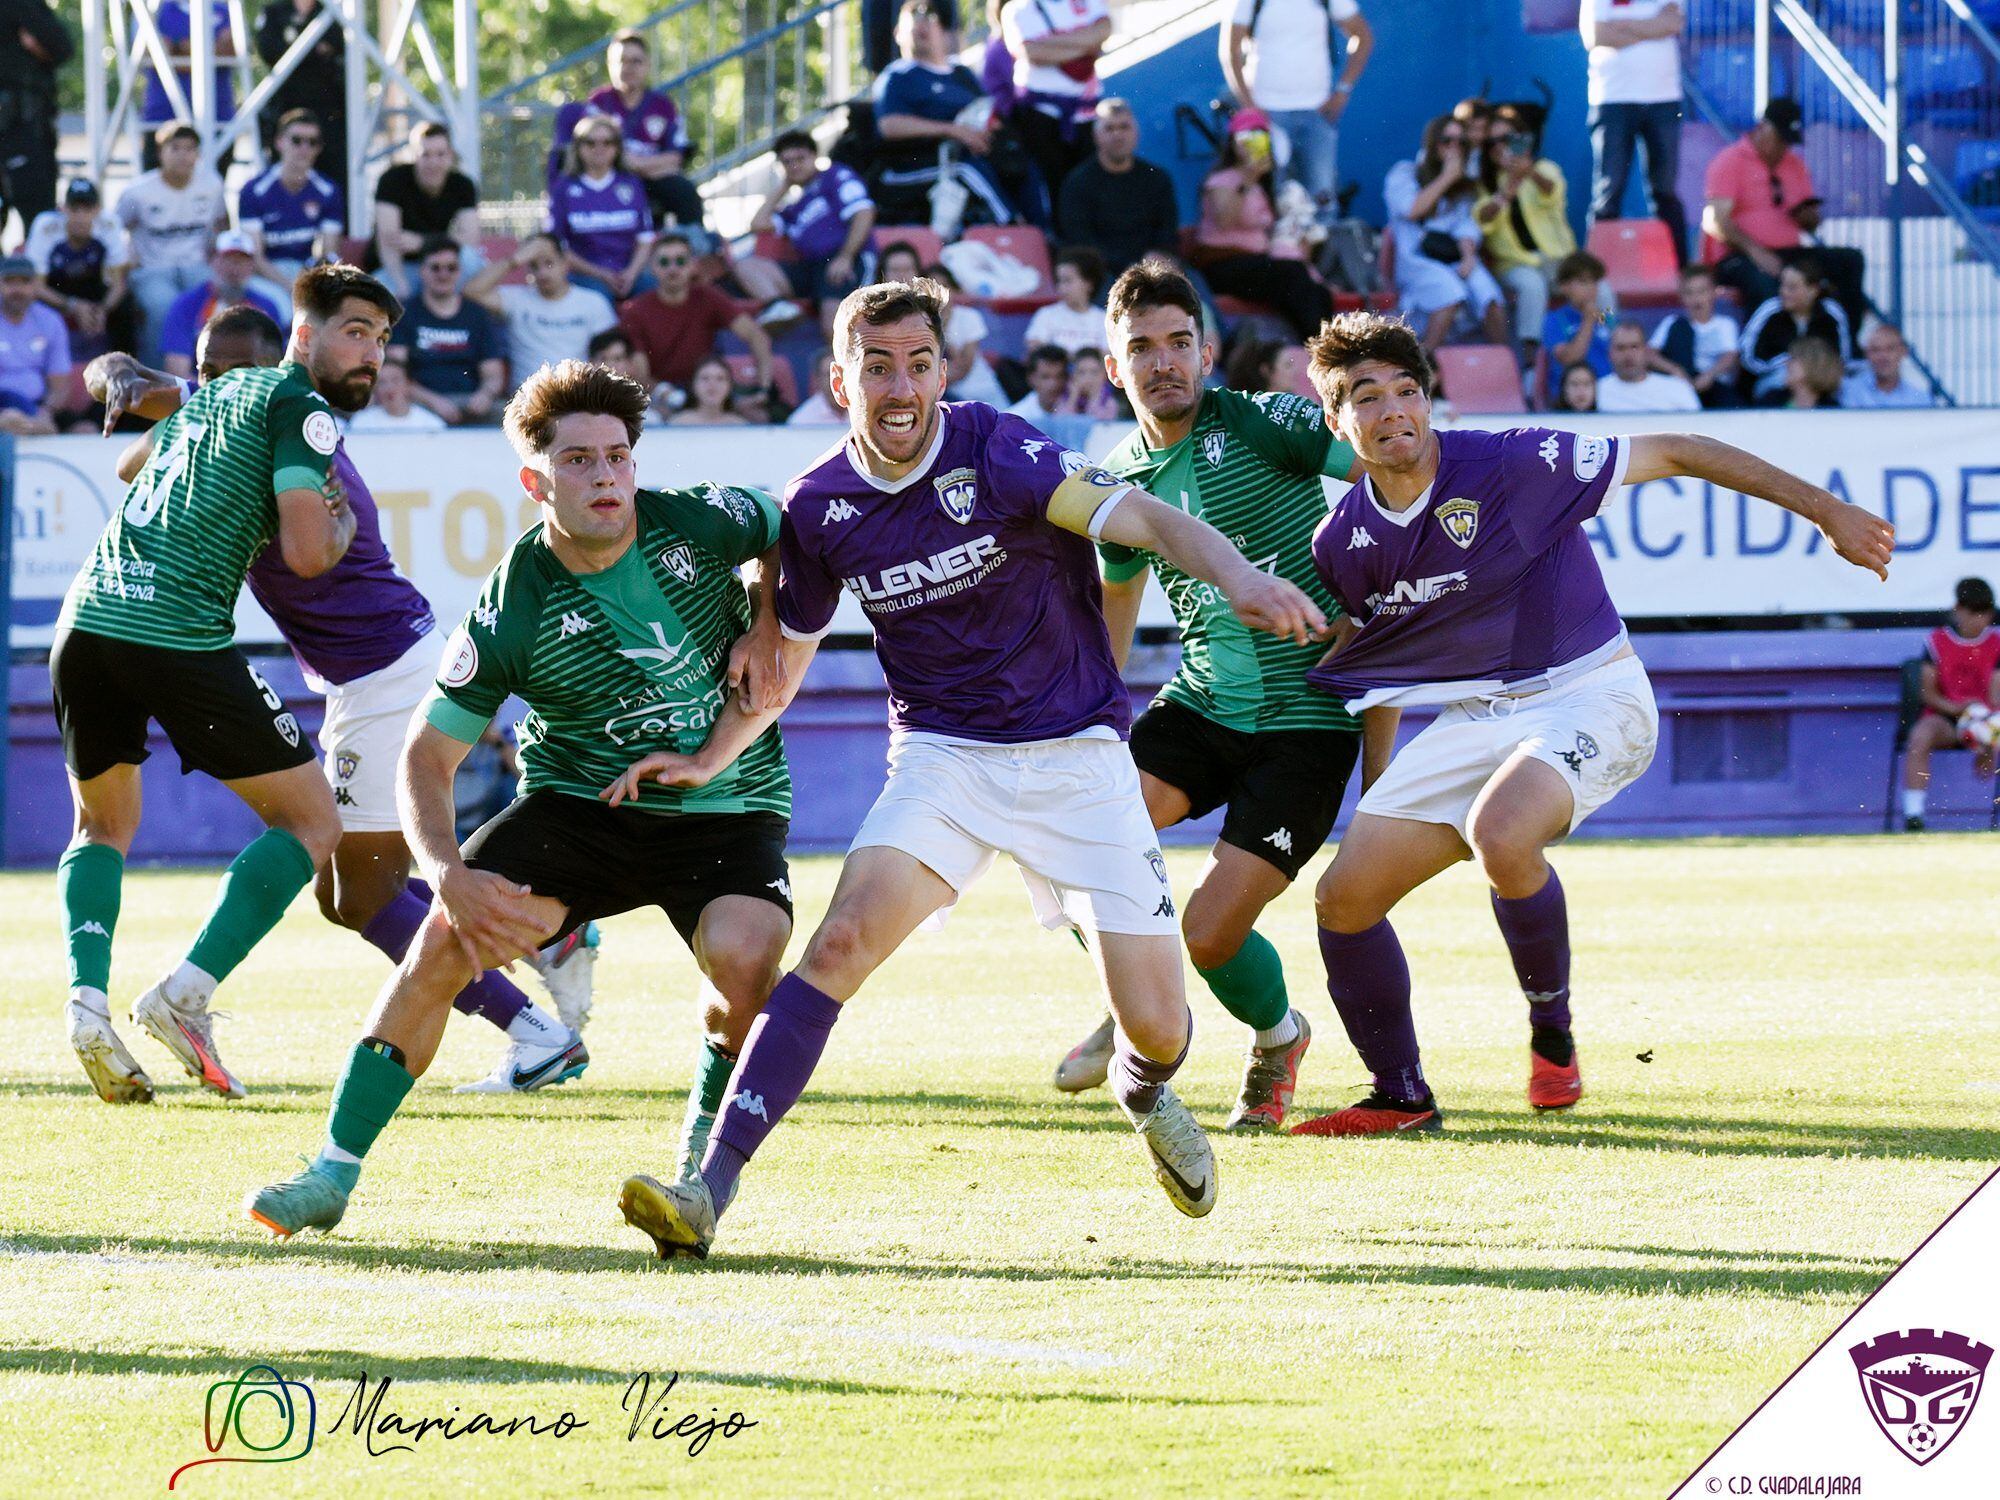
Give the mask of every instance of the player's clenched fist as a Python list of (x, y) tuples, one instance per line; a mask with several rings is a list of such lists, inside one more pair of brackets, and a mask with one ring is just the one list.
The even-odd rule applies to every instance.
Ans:
[(1328, 628), (1324, 614), (1311, 598), (1295, 585), (1285, 580), (1250, 568), (1240, 580), (1233, 582), (1225, 592), (1237, 617), (1249, 627), (1290, 639), (1299, 644), (1324, 637)]
[(533, 950), (560, 925), (564, 907), (552, 898), (536, 896), (529, 888), (492, 872), (461, 867), (445, 874), (440, 881), (438, 895), (449, 923), (465, 954), (479, 971), (504, 966)]

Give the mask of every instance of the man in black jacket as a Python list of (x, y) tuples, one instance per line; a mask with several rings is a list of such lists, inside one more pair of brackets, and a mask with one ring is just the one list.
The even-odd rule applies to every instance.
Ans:
[(9, 210), (19, 212), (23, 235), (37, 214), (55, 208), (57, 179), (56, 71), (70, 59), (74, 46), (68, 30), (43, 0), (0, 0), (0, 234), (4, 234)]
[(1108, 281), (1152, 253), (1178, 257), (1179, 215), (1172, 180), (1162, 168), (1137, 156), (1138, 125), (1128, 104), (1123, 99), (1107, 98), (1096, 104), (1093, 126), (1094, 156), (1075, 167), (1061, 183), (1057, 206), (1057, 221), (1063, 243), (1091, 245), (1104, 257)]
[[(345, 108), (345, 36), (336, 19), (276, 90), (258, 117), (265, 152), (274, 155), (278, 121), (293, 108), (307, 109), (319, 120), (323, 136), (317, 169), (349, 192)], [(270, 0), (258, 20), (256, 49), (266, 67), (274, 67), (301, 34), (316, 20), (322, 9), (321, 0)]]

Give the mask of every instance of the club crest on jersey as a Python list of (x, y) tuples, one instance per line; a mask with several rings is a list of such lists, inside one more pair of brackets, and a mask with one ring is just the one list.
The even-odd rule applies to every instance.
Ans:
[(659, 559), (664, 567), (684, 584), (694, 584), (698, 574), (697, 565), (690, 549), (685, 545), (677, 544), (661, 552)]
[(1213, 431), (1204, 436), (1202, 442), (1202, 453), (1211, 467), (1219, 466), (1225, 452), (1227, 440), (1225, 432)]
[(1162, 852), (1157, 848), (1148, 849), (1146, 856), (1155, 876), (1163, 886), (1168, 885), (1169, 881), (1166, 864)]
[(1436, 508), (1436, 518), (1450, 540), (1463, 549), (1470, 546), (1476, 537), (1478, 526), (1479, 502), (1459, 496), (1448, 500)]
[(1864, 1399), (1877, 1426), (1895, 1447), (1919, 1467), (1925, 1465), (1948, 1447), (1969, 1419), (1980, 1397), (1984, 1373), (1995, 1351), (1990, 1346), (1950, 1331), (1919, 1328), (1880, 1336), (1852, 1346), (1848, 1351), (1857, 1371)]
[(945, 514), (956, 523), (963, 525), (968, 523), (972, 518), (977, 499), (976, 488), (976, 471), (971, 468), (956, 468), (938, 477), (933, 482), (938, 501)]
[(336, 755), (335, 762), (337, 779), (343, 782), (350, 781), (358, 771), (359, 757), (358, 753), (351, 751), (341, 751)]

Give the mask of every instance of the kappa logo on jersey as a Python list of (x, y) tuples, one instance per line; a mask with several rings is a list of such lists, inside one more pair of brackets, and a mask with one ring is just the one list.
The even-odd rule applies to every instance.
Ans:
[(970, 468), (957, 468), (937, 477), (933, 483), (938, 502), (948, 518), (961, 525), (968, 523), (971, 519), (977, 502), (976, 471)]
[(1538, 447), (1538, 454), (1546, 463), (1551, 473), (1555, 472), (1560, 451), (1559, 437), (1550, 433)]
[(87, 920), (71, 932), (71, 936), (78, 936), (89, 935), (104, 938), (109, 941), (110, 934), (102, 924), (94, 920)]
[(323, 455), (331, 455), (338, 445), (340, 436), (338, 424), (330, 412), (317, 410), (307, 416), (302, 427), (302, 436), (309, 447)]
[(1227, 438), (1223, 431), (1212, 431), (1204, 436), (1202, 443), (1203, 455), (1212, 468), (1219, 466), (1226, 450)]
[(1357, 526), (1353, 528), (1347, 548), (1349, 551), (1376, 545), (1373, 535), (1363, 527)]
[(664, 626), (659, 622), (647, 622), (657, 644), (650, 647), (622, 648), (619, 653), (632, 661), (653, 662), (664, 668), (674, 665), (682, 656), (682, 648), (669, 641), (666, 637)]
[(565, 638), (583, 633), (593, 628), (593, 623), (577, 612), (571, 611), (564, 614), (559, 621), (559, 638)]
[(285, 712), (274, 718), (274, 725), (290, 746), (295, 748), (301, 743), (302, 733), (297, 720), (291, 712)]
[(1054, 445), (1047, 439), (1031, 439), (1021, 442), (1021, 450), (1025, 457), (1032, 461), (1038, 461), (1042, 451)]
[(444, 687), (460, 687), (473, 680), (478, 671), (479, 659), (475, 644), (466, 629), (460, 628), (449, 642), (440, 675), (440, 681)]
[(1449, 539), (1462, 549), (1469, 548), (1477, 534), (1480, 503), (1467, 497), (1451, 498), (1436, 508), (1436, 518)]
[(676, 544), (662, 552), (659, 559), (663, 566), (684, 584), (694, 584), (698, 575), (698, 568), (691, 550), (685, 545)]
[(496, 628), (499, 617), (499, 612), (496, 605), (489, 603), (482, 603), (473, 609), (473, 619), (476, 624), (490, 631)]
[(1397, 580), (1388, 591), (1371, 595), (1365, 603), (1370, 614), (1401, 615), (1443, 596), (1465, 590), (1468, 583), (1467, 574), (1461, 570), (1413, 580)]
[(1572, 465), (1575, 476), (1579, 482), (1589, 484), (1602, 470), (1609, 457), (1611, 449), (1610, 440), (1602, 437), (1577, 437), (1574, 443)]
[(837, 497), (827, 505), (823, 518), (823, 526), (854, 519), (862, 513), (844, 497)]
[(792, 891), (787, 879), (781, 878), (767, 882), (767, 888), (777, 891), (781, 897), (787, 901), (792, 901)]
[(343, 750), (336, 755), (335, 760), (336, 779), (343, 782), (350, 781), (357, 772), (360, 758), (358, 752)]
[(745, 1112), (768, 1122), (769, 1115), (761, 1095), (744, 1092), (739, 1092), (733, 1096), (732, 1102)]
[(1263, 840), (1287, 855), (1293, 853), (1293, 840), (1290, 831), (1284, 828), (1279, 828)]

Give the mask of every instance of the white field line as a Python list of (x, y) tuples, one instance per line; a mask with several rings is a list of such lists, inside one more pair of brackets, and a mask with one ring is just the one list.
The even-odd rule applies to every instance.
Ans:
[[(1085, 1370), (1109, 1369), (1132, 1364), (1131, 1356), (1018, 1340), (993, 1339), (905, 1330), (882, 1325), (809, 1324), (757, 1313), (728, 1313), (646, 1297), (579, 1298), (565, 1292), (564, 1306), (587, 1313), (628, 1313), (734, 1329), (753, 1327), (808, 1342), (830, 1338), (879, 1347), (912, 1348), (957, 1356)], [(414, 1300), (485, 1305), (529, 1299), (475, 1288), (435, 1285), (407, 1278), (358, 1273), (347, 1275), (302, 1268), (201, 1266), (176, 1257), (124, 1253), (54, 1251), (22, 1246), (0, 1238), (0, 1259), (85, 1266), (151, 1276), (170, 1271), (179, 1282), (200, 1278), (227, 1285), (238, 1296), (246, 1281), (271, 1287), (336, 1294), (375, 1293), (404, 1302)]]

